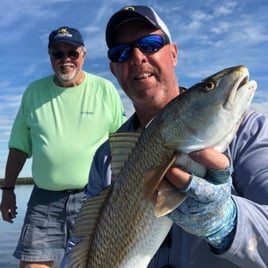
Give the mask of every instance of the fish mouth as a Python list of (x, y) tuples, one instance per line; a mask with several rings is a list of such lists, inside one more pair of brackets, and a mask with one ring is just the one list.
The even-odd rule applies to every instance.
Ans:
[(249, 79), (249, 74), (247, 73), (240, 77), (232, 86), (230, 92), (226, 100), (223, 104), (223, 108), (226, 110), (232, 110), (233, 105), (234, 106), (238, 91), (239, 91), (250, 88), (249, 87), (250, 82)]

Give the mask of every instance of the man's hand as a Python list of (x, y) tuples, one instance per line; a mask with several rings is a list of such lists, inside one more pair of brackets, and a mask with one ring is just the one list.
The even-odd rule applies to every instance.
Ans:
[(0, 212), (1, 210), (3, 220), (9, 222), (9, 223), (13, 223), (13, 219), (16, 218), (16, 213), (17, 215), (16, 208), (16, 198), (15, 194), (13, 190), (3, 190), (2, 195), (2, 200), (0, 206)]
[(236, 208), (231, 196), (231, 171), (228, 157), (226, 155), (219, 153), (212, 149), (207, 149), (196, 152), (190, 154), (192, 159), (204, 165), (208, 168), (205, 178), (201, 178), (183, 171), (177, 167), (173, 167), (167, 172), (165, 177), (174, 185), (185, 193), (187, 197), (185, 201), (177, 208), (168, 215), (173, 221), (189, 233), (203, 238), (207, 241), (214, 247), (222, 249), (229, 247), (232, 240), (232, 232), (236, 224)]

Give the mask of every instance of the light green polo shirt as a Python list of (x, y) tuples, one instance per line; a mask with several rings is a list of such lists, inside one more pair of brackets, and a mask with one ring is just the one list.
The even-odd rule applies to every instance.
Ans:
[(32, 173), (34, 181), (38, 187), (49, 190), (60, 190), (83, 187), (87, 183), (89, 171), (94, 154), (97, 148), (108, 138), (109, 134), (115, 132), (125, 119), (123, 106), (117, 91), (111, 82), (100, 77), (85, 72), (85, 79), (79, 86), (67, 88), (59, 87), (53, 82), (53, 75), (36, 81), (29, 85), (22, 97), (22, 102), (12, 128), (9, 144), (9, 148), (16, 148), (25, 152), (30, 158), (32, 155)]

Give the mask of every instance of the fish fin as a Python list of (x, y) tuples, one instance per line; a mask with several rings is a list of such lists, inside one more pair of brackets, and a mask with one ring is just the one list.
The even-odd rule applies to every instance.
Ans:
[(97, 227), (98, 220), (100, 215), (106, 199), (110, 192), (113, 185), (110, 185), (104, 189), (100, 194), (94, 197), (85, 200), (76, 219), (71, 236), (79, 241), (72, 249), (70, 252), (69, 265), (68, 267), (87, 267), (87, 263), (89, 250), (91, 242)]
[(131, 132), (120, 132), (112, 134), (109, 139), (110, 144), (111, 158), (111, 160), (112, 180), (116, 179), (121, 170), (128, 158), (128, 157), (133, 149), (136, 145), (138, 141), (141, 134), (141, 131), (137, 130), (139, 131)]
[(157, 195), (155, 205), (155, 216), (160, 217), (164, 216), (172, 211), (177, 207), (185, 200), (186, 196), (186, 195), (182, 193), (172, 184), (167, 180), (162, 180), (159, 185), (157, 191)]
[(158, 186), (163, 178), (165, 174), (167, 171), (175, 161), (176, 159), (176, 155), (174, 154), (171, 159), (164, 162), (160, 165), (153, 169), (147, 171), (144, 178), (144, 194), (146, 198), (150, 199), (154, 192), (157, 190)]

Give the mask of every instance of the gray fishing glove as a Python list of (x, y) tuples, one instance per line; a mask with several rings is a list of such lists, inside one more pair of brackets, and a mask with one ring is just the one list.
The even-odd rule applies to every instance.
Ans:
[(220, 170), (208, 169), (205, 179), (192, 175), (190, 184), (184, 192), (187, 197), (181, 205), (167, 216), (187, 232), (189, 233), (205, 239), (212, 247), (222, 250), (227, 249), (231, 244), (233, 239), (236, 222), (236, 207), (231, 197), (231, 169), (229, 167), (221, 171)]

